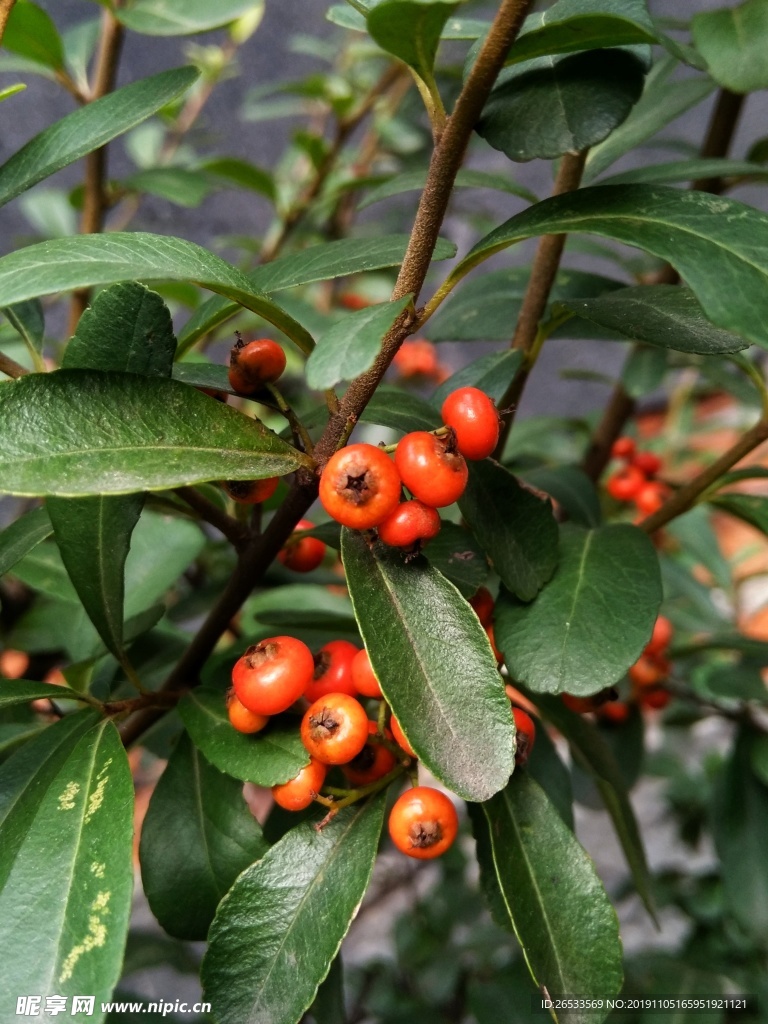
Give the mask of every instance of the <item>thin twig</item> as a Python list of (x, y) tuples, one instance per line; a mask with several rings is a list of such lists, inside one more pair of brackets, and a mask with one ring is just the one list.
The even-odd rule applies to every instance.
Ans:
[(215, 528), (237, 548), (243, 547), (248, 538), (248, 531), (246, 527), (206, 498), (192, 487), (184, 486), (175, 489), (175, 493), (203, 519)]
[(32, 372), (8, 356), (0, 352), (0, 372), (15, 379)]

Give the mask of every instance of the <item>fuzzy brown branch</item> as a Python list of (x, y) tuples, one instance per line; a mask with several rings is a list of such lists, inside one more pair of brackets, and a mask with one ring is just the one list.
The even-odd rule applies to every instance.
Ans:
[(0, 372), (11, 378), (18, 378), (31, 372), (8, 356), (0, 352)]
[(237, 548), (241, 547), (246, 543), (249, 533), (248, 528), (206, 498), (192, 487), (184, 486), (175, 489), (175, 493), (203, 519), (215, 528)]

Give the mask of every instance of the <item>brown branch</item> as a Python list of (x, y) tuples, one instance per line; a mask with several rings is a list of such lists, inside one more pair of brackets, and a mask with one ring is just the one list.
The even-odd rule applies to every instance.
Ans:
[(3, 37), (8, 20), (15, 3), (15, 0), (0, 0), (0, 43)]
[[(108, 206), (106, 187), (107, 159), (107, 144), (85, 155), (84, 199), (80, 230), (84, 234), (94, 234), (102, 231)], [(124, 34), (123, 26), (111, 12), (105, 10), (102, 17), (101, 36), (94, 78), (88, 98), (89, 102), (106, 96), (114, 87)], [(73, 293), (70, 309), (69, 335), (74, 334), (80, 317), (88, 304), (90, 293), (89, 289), (79, 289)]]
[[(700, 153), (702, 158), (717, 158), (726, 156), (736, 129), (745, 99), (745, 94), (736, 94), (723, 87), (718, 94), (706, 137)], [(724, 182), (720, 176), (695, 180), (691, 187), (697, 190), (718, 194), (723, 190)]]
[(642, 520), (639, 524), (640, 528), (650, 534), (693, 507), (700, 495), (715, 484), (729, 470), (757, 447), (768, 439), (768, 418), (762, 418), (730, 448), (713, 463), (676, 491), (658, 511)]
[(0, 372), (14, 379), (18, 378), (31, 372), (8, 356), (0, 352)]
[(248, 531), (246, 526), (228, 514), (193, 488), (188, 486), (183, 486), (175, 489), (175, 493), (203, 519), (218, 530), (237, 548), (243, 547), (248, 538)]

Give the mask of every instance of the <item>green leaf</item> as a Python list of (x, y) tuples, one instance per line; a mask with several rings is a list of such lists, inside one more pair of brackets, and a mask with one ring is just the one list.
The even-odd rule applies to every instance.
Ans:
[[(297, 253), (292, 253), (256, 268), (246, 276), (252, 286), (266, 293), (335, 278), (399, 265), (402, 261), (408, 244), (408, 235), (385, 235), (377, 238), (359, 239), (344, 239), (310, 247)], [(199, 338), (237, 313), (238, 305), (214, 296), (201, 305), (189, 319), (179, 335), (179, 355), (188, 350)], [(451, 259), (455, 254), (456, 246), (440, 238), (433, 254), (435, 260)]]
[(187, 208), (197, 208), (215, 187), (213, 182), (202, 172), (181, 167), (150, 167), (139, 171), (122, 180), (119, 185), (130, 192), (146, 193)]
[(693, 19), (691, 26), (694, 44), (707, 63), (709, 73), (720, 86), (737, 93), (747, 93), (768, 87), (768, 10), (762, 0), (746, 0), (736, 7), (700, 12)]
[(236, 186), (247, 189), (265, 196), (271, 200), (275, 200), (277, 194), (273, 175), (268, 171), (239, 158), (223, 156), (205, 160), (198, 166), (214, 179), (220, 179), (221, 183), (230, 187)]
[(507, 349), (503, 351), (490, 353), (472, 362), (455, 373), (440, 385), (431, 398), (432, 403), (439, 408), (446, 397), (456, 389), (467, 386), (475, 387), (484, 392), (496, 402), (500, 402), (523, 361), (523, 356), (520, 350)]
[(401, 555), (379, 545), (371, 546), (367, 538), (358, 532), (342, 530), (342, 558), (360, 632), (383, 691), (410, 742), (430, 771), (454, 792), (468, 800), (483, 800), (504, 786), (514, 766), (514, 728), (508, 702), (487, 637), (479, 621), (454, 586), (421, 558), (406, 565)]
[[(511, 267), (474, 276), (443, 304), (428, 324), (427, 333), (431, 339), (438, 342), (455, 340), (472, 341), (480, 340), (509, 341), (512, 337), (530, 275), (529, 267)], [(560, 269), (550, 294), (550, 301), (575, 298), (589, 298), (623, 287), (623, 282), (598, 275), (570, 269)], [(547, 315), (551, 315), (551, 306)]]
[(143, 887), (153, 913), (167, 933), (181, 939), (204, 940), (219, 903), (241, 871), (262, 857), (268, 848), (260, 829), (245, 803), (240, 782), (222, 774), (205, 760), (186, 735), (182, 735), (172, 753), (165, 770), (154, 790), (142, 829), (140, 851)]
[(768, 497), (756, 495), (729, 493), (727, 494), (720, 494), (708, 499), (710, 504), (748, 523), (763, 533), (768, 535)]
[(42, 8), (28, 0), (18, 0), (10, 9), (10, 14), (2, 38), (2, 44), (4, 48), (55, 71), (61, 71), (64, 67), (64, 54), (61, 40), (53, 20)]
[(183, 67), (163, 72), (121, 88), (74, 111), (35, 136), (0, 167), (0, 206), (55, 172), (133, 128), (185, 91), (199, 76), (199, 71), (191, 67)]
[(538, 727), (535, 743), (526, 766), (526, 773), (540, 785), (566, 825), (574, 832), (572, 772), (563, 762), (553, 741), (546, 728)]
[(621, 379), (624, 389), (631, 398), (636, 399), (652, 393), (662, 386), (668, 367), (667, 355), (662, 349), (645, 345), (639, 345), (630, 352), (621, 372)]
[(44, 314), (42, 306), (39, 300), (33, 299), (10, 306), (0, 310), (23, 339), (35, 367), (39, 370), (43, 369), (44, 365), (40, 357), (44, 338)]
[(670, 76), (679, 66), (677, 60), (670, 57), (655, 64), (648, 76), (643, 94), (623, 124), (616, 128), (606, 140), (592, 149), (587, 159), (583, 181), (588, 183), (627, 152), (631, 151), (688, 110), (700, 103), (711, 93), (715, 86), (711, 78), (699, 76), (670, 81)]
[(17, 83), (0, 89), (0, 102), (2, 102), (14, 95), (18, 94), (26, 89), (26, 84), (22, 83)]
[(616, 683), (639, 657), (652, 632), (662, 595), (657, 553), (647, 535), (631, 525), (611, 525), (590, 531), (567, 523), (561, 528), (559, 561), (554, 576), (532, 604), (524, 604), (505, 592), (496, 604), (495, 635), (511, 675), (538, 694), (566, 692), (586, 697)]
[(122, 660), (124, 585), (124, 568), (130, 545), (131, 535), (140, 515), (144, 500), (143, 494), (106, 496), (73, 499), (49, 497), (46, 504), (63, 561), (84, 608), (106, 646), (118, 659)]
[(284, 332), (304, 352), (310, 352), (314, 343), (306, 330), (268, 297), (255, 290), (245, 276), (237, 269), (201, 247), (178, 238), (137, 232), (111, 232), (107, 234), (55, 239), (18, 250), (0, 259), (0, 305), (7, 305), (30, 298), (78, 288), (106, 285), (133, 279), (162, 280), (188, 280), (223, 295), (258, 314)]
[(557, 564), (558, 533), (550, 502), (543, 500), (521, 485), (514, 476), (496, 462), (487, 459), (471, 464), (468, 486), (459, 502), (461, 511), (505, 586), (523, 601), (531, 601), (554, 572)]
[(343, 967), (340, 953), (332, 963), (328, 974), (318, 990), (310, 1009), (310, 1013), (315, 1024), (347, 1024), (346, 1010), (344, 998)]
[(713, 177), (734, 178), (760, 181), (768, 179), (768, 168), (756, 162), (721, 158), (708, 158), (674, 161), (635, 168), (605, 177), (600, 180), (600, 185), (636, 183), (665, 184), (686, 181), (692, 181)]
[(521, 33), (509, 52), (506, 63), (511, 64), (551, 54), (600, 49), (625, 45), (658, 42), (657, 34), (649, 15), (644, 0), (560, 0), (543, 12), (528, 18)]
[[(535, 983), (554, 997), (577, 993), (610, 996), (618, 994), (622, 986), (622, 950), (616, 914), (595, 871), (593, 863), (537, 783), (522, 771), (513, 778), (507, 788), (483, 805), (499, 891)], [(567, 1019), (582, 1024), (601, 1024), (607, 1011), (601, 1007), (568, 1013)]]
[(561, 308), (602, 327), (610, 329), (629, 339), (642, 342), (662, 348), (705, 355), (715, 355), (737, 351), (748, 347), (748, 342), (734, 334), (716, 327), (705, 317), (694, 293), (683, 287), (668, 285), (647, 285), (624, 288), (595, 298), (565, 300), (556, 304), (555, 309)]
[(272, 1024), (294, 1024), (311, 1004), (321, 982), (325, 979), (367, 888), (375, 859), (384, 815), (384, 798), (380, 796), (342, 810), (319, 832), (309, 821), (289, 831), (260, 861), (242, 873), (221, 904), (212, 925), (202, 971), (205, 998), (212, 1002), (217, 1021), (223, 1024), (263, 1021)]
[(0, 386), (0, 460), (4, 463), (2, 489), (11, 494), (77, 497), (93, 494), (128, 494), (140, 489), (157, 490), (215, 479), (254, 479), (289, 473), (305, 462), (304, 457), (257, 422), (179, 382), (130, 374), (112, 374), (75, 370), (63, 370), (53, 373), (28, 375)]
[(52, 993), (66, 997), (87, 993), (95, 996), (97, 1006), (109, 997), (120, 973), (131, 904), (132, 879), (133, 787), (128, 762), (115, 726), (88, 713), (69, 716), (21, 748), (0, 768), (0, 912), (4, 925), (0, 945), (4, 975), (12, 993)]
[(635, 54), (620, 50), (598, 50), (568, 56), (544, 57), (505, 69), (499, 76), (475, 130), (493, 147), (515, 161), (557, 157), (568, 152), (578, 152), (603, 140), (626, 119), (643, 90), (645, 67)]
[[(529, 190), (505, 175), (469, 169), (459, 171), (454, 182), (454, 188), (485, 188), (516, 195), (532, 203), (537, 202), (537, 196)], [(426, 171), (407, 171), (394, 176), (371, 190), (357, 206), (360, 210), (390, 197), (413, 191), (423, 191), (427, 176)]]
[(263, 6), (263, 0), (219, 0), (213, 5), (207, 0), (132, 0), (131, 5), (118, 7), (114, 14), (127, 28), (139, 33), (157, 36), (171, 36), (195, 34), (222, 27), (257, 8)]
[(458, 525), (443, 521), (439, 534), (429, 542), (424, 551), (426, 557), (430, 564), (455, 585), (465, 597), (472, 597), (487, 579), (489, 567), (484, 553), (471, 533)]
[(369, 11), (366, 19), (368, 31), (379, 46), (407, 64), (425, 81), (429, 81), (432, 77), (435, 60), (443, 28), (457, 6), (458, 0), (383, 0)]
[(35, 699), (44, 698), (55, 700), (69, 699), (82, 700), (81, 694), (66, 687), (21, 679), (10, 680), (0, 679), (0, 710)]
[(271, 786), (289, 781), (309, 762), (309, 756), (301, 741), (297, 726), (286, 719), (284, 724), (272, 724), (256, 735), (246, 735), (236, 732), (232, 727), (227, 716), (224, 692), (197, 688), (189, 693), (180, 704), (179, 711), (192, 740), (212, 765), (234, 778), (252, 782), (261, 786)]
[(694, 293), (709, 321), (768, 348), (768, 248), (754, 244), (768, 229), (768, 215), (730, 199), (698, 192), (687, 192), (663, 186), (627, 185), (595, 187), (548, 199), (506, 221), (480, 241), (451, 273), (448, 281), (457, 281), (481, 261), (523, 239), (547, 233), (583, 232), (607, 237), (635, 246), (673, 264)]
[(431, 430), (440, 426), (442, 422), (438, 410), (430, 403), (397, 387), (384, 385), (379, 387), (367, 405), (360, 418), (361, 422), (372, 423), (406, 433), (419, 430)]
[(349, 314), (328, 329), (319, 340), (306, 365), (307, 385), (316, 390), (326, 390), (343, 380), (351, 380), (371, 367), (379, 353), (383, 339), (400, 316), (411, 303), (414, 296), (410, 294), (398, 300), (374, 305)]
[(170, 312), (161, 297), (141, 284), (131, 282), (113, 286), (99, 293), (89, 308), (82, 314), (75, 334), (67, 346), (62, 362), (63, 368), (114, 371), (164, 377), (170, 376), (176, 344)]
[(40, 507), (24, 514), (0, 533), (0, 578), (40, 543), (51, 535), (53, 529), (48, 515), (44, 507)]
[(547, 493), (561, 505), (573, 522), (588, 527), (598, 527), (602, 519), (599, 499), (594, 484), (579, 467), (564, 465), (555, 467), (539, 467), (524, 471), (521, 475), (528, 484)]

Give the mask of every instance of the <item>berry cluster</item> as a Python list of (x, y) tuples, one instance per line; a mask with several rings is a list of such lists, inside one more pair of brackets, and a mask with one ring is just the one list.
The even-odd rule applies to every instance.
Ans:
[[(397, 445), (393, 461), (383, 449), (364, 443), (352, 444), (335, 452), (324, 468), (320, 479), (319, 498), (328, 514), (343, 525), (358, 530), (377, 528), (381, 540), (392, 546), (412, 549), (434, 537), (440, 529), (438, 509), (452, 504), (463, 494), (468, 478), (467, 460), (484, 459), (493, 452), (499, 437), (500, 421), (493, 401), (477, 388), (465, 387), (453, 391), (444, 401), (441, 412), (445, 426), (434, 432), (418, 431), (406, 434)], [(403, 486), (411, 493), (411, 500), (400, 501)]]
[(634, 440), (628, 437), (621, 437), (612, 445), (611, 454), (613, 458), (622, 461), (624, 465), (610, 475), (606, 483), (606, 490), (611, 497), (622, 502), (633, 502), (641, 516), (651, 515), (661, 507), (669, 494), (669, 487), (656, 477), (662, 466), (661, 458), (650, 452), (637, 451)]

